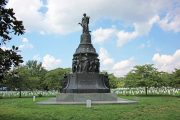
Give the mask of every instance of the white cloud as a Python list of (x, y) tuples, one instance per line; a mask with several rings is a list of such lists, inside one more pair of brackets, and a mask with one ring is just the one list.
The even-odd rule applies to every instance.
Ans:
[(172, 55), (161, 55), (158, 53), (154, 54), (153, 58), (152, 59), (154, 62), (156, 66), (160, 71), (171, 72), (176, 68), (180, 68), (180, 49), (179, 49)]
[(104, 29), (100, 28), (92, 32), (93, 41), (96, 43), (100, 43), (105, 41), (111, 38), (113, 34), (114, 35), (116, 31), (114, 28), (110, 28)]
[(100, 60), (103, 65), (104, 66), (108, 66), (114, 63), (114, 60), (110, 57), (109, 56), (109, 55), (106, 49), (102, 48), (100, 48), (99, 56)]
[(23, 38), (22, 40), (22, 44), (20, 45), (19, 46), (20, 49), (31, 49), (35, 47), (29, 42), (30, 41), (26, 38)]
[[(176, 9), (175, 10), (168, 13), (167, 14), (159, 23), (160, 26), (163, 30), (168, 31), (180, 32), (180, 8)], [(180, 3), (179, 4), (180, 6)]]
[[(47, 0), (46, 4), (41, 0), (10, 0), (8, 4), (8, 7), (13, 7), (15, 11), (16, 15), (19, 18), (24, 21), (25, 25), (29, 29), (47, 32), (64, 34), (65, 33), (73, 32), (78, 30), (81, 28), (77, 24), (82, 16), (83, 13), (85, 12), (93, 18), (90, 20), (94, 22), (102, 18), (106, 18), (115, 20), (119, 20), (129, 24), (138, 24), (145, 23), (151, 19), (156, 15), (158, 15), (162, 13), (162, 11), (168, 11), (168, 10), (173, 8), (174, 4), (178, 2), (179, 1), (175, 2), (171, 0), (151, 0), (147, 1), (141, 0), (136, 1), (132, 0), (105, 0), (107, 1), (101, 0), (94, 0), (96, 1), (88, 0), (76, 0), (76, 3), (72, 0)], [(47, 11), (45, 12), (41, 12), (41, 9), (47, 9)], [(142, 28), (146, 30), (146, 27)]]
[(113, 69), (112, 69), (114, 74), (116, 75), (114, 76), (118, 76), (118, 77), (126, 75), (130, 70), (133, 70), (131, 69), (135, 66), (135, 62), (134, 58), (128, 58), (130, 59), (119, 61), (121, 62), (118, 62), (113, 65)]
[(53, 56), (48, 54), (44, 56), (43, 59), (42, 66), (49, 70), (51, 70), (59, 67), (61, 62), (61, 60), (59, 59), (57, 59)]
[(159, 21), (159, 16), (155, 15), (155, 16), (149, 19), (148, 21), (144, 22), (134, 23), (134, 31), (130, 32), (126, 32), (122, 30), (121, 29), (118, 33), (117, 31), (117, 46), (120, 47), (127, 43), (128, 42), (140, 36), (147, 35), (151, 29), (154, 23), (157, 23), (155, 22)]
[(94, 36), (94, 41), (100, 43), (105, 41), (109, 39), (110, 38), (116, 37), (117, 41), (117, 46), (120, 47), (127, 43), (128, 42), (134, 39), (135, 39), (140, 36), (147, 35), (151, 29), (154, 23), (158, 23), (156, 22), (159, 21), (159, 16), (155, 15), (155, 16), (149, 19), (148, 21), (144, 22), (135, 23), (133, 24), (134, 28), (134, 31), (130, 32), (127, 32), (123, 30), (119, 30), (116, 28), (106, 28), (104, 29), (100, 28), (92, 32), (93, 38)]
[(44, 15), (39, 11), (43, 6), (42, 0), (9, 0), (8, 5), (7, 3), (7, 7), (13, 7), (14, 10), (16, 14), (14, 15), (18, 17), (18, 19), (22, 20), (24, 25), (25, 25), (26, 30), (27, 29), (36, 30), (42, 29), (42, 28), (44, 25)]
[(101, 69), (107, 71), (111, 73), (114, 73), (115, 76), (120, 77), (121, 77), (127, 74), (133, 67), (134, 65), (135, 67), (135, 62), (134, 58), (130, 58), (126, 60), (118, 61), (120, 62), (115, 62), (114, 59), (109, 56), (109, 54), (105, 48), (100, 48), (100, 52), (99, 55), (100, 61), (102, 65), (100, 66), (102, 66)]
[(132, 32), (119, 31), (117, 34), (117, 46), (119, 47), (123, 46), (123, 45), (131, 40), (136, 38), (138, 35), (138, 33), (136, 31)]

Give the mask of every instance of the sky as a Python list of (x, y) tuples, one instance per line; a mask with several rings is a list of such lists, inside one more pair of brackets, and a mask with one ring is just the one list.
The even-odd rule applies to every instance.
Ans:
[(13, 36), (13, 39), (2, 48), (7, 49), (13, 44), (20, 47), (20, 53), (23, 57), (24, 62), (31, 60), (37, 60), (43, 63), (43, 67), (50, 70), (60, 67), (64, 68), (71, 67), (73, 55), (80, 42), (80, 36), (82, 32), (82, 27), (77, 23), (81, 22), (84, 13), (91, 17), (89, 27), (91, 31), (92, 42), (99, 56), (100, 61), (101, 71), (105, 70), (119, 77), (126, 75), (135, 65), (153, 64), (160, 71), (173, 72), (175, 68), (180, 68), (180, 0), (9, 0), (7, 8), (13, 8), (16, 16), (18, 20), (22, 20), (26, 30), (24, 35), (20, 36)]

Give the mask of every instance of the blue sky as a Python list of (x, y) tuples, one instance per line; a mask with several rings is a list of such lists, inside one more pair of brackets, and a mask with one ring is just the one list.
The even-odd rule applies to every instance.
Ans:
[(12, 41), (6, 45), (6, 48), (14, 44), (20, 47), (21, 51), (20, 53), (23, 57), (24, 61), (31, 60), (37, 60), (43, 62), (43, 66), (49, 70), (59, 67), (71, 67), (72, 60), (72, 56), (80, 41), (81, 27), (76, 23), (81, 22), (81, 19), (84, 12), (90, 17), (90, 27), (92, 38), (92, 42), (98, 53), (101, 61), (101, 70), (106, 70), (113, 73), (117, 76), (123, 76), (128, 72), (136, 65), (142, 65), (148, 63), (153, 64), (161, 71), (172, 72), (176, 68), (180, 68), (180, 1), (178, 0), (118, 0), (75, 0), (77, 1), (69, 0), (9, 0), (7, 7), (13, 7), (18, 19), (23, 21), (27, 32), (22, 36), (14, 36)]

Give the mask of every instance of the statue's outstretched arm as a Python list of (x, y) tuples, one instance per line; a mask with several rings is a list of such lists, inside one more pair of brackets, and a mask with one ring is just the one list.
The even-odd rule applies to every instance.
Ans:
[(80, 24), (82, 27), (82, 23), (77, 23)]

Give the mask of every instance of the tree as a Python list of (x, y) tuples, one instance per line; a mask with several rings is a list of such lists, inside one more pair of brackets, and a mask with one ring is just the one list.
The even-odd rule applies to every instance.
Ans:
[(1, 0), (0, 3), (0, 35), (1, 39), (0, 46), (0, 78), (0, 82), (1, 84), (4, 77), (4, 75), (10, 70), (12, 66), (17, 66), (21, 63), (23, 62), (22, 57), (17, 53), (18, 51), (18, 47), (12, 46), (12, 49), (8, 50), (3, 50), (1, 47), (4, 44), (6, 44), (6, 42), (11, 40), (11, 34), (17, 35), (21, 35), (24, 34), (25, 29), (22, 23), (22, 21), (18, 21), (15, 16), (15, 13), (14, 13), (12, 8), (5, 8), (5, 6), (7, 3), (7, 1), (5, 0)]
[(175, 87), (179, 88), (180, 86), (180, 69), (175, 69), (175, 70), (172, 74), (173, 78), (171, 82), (171, 86), (174, 87)]
[(126, 86), (131, 87), (145, 87), (145, 91), (147, 96), (147, 91), (149, 87), (158, 87), (162, 85), (162, 82), (158, 75), (159, 73), (156, 68), (154, 68), (152, 64), (147, 64), (145, 65), (139, 66), (135, 66), (133, 70), (132, 70), (127, 74), (125, 78), (126, 79), (125, 83), (126, 81)]
[(109, 83), (109, 87), (113, 89), (114, 88), (124, 87), (124, 78), (122, 77), (118, 78), (120, 77), (116, 77), (113, 73), (107, 73), (107, 71), (103, 71), (100, 73), (106, 75), (107, 74), (108, 75)]
[(43, 80), (44, 82), (44, 77), (47, 72), (42, 66), (42, 65), (41, 61), (40, 63), (36, 61), (32, 60), (29, 60), (26, 64), (26, 65), (21, 66), (17, 67), (12, 70), (6, 75), (4, 80), (5, 86), (6, 86), (12, 90), (14, 90), (18, 89), (19, 91), (24, 90), (35, 90), (39, 89), (39, 90), (43, 88), (42, 86)]
[(125, 86), (125, 82), (124, 77), (119, 77), (121, 78), (118, 78), (117, 84), (117, 88), (121, 88)]
[(161, 86), (167, 86), (165, 87), (169, 86), (173, 86), (172, 83), (173, 79), (173, 75), (169, 73), (165, 72), (159, 72), (159, 77), (161, 81)]
[(109, 82), (110, 88), (117, 88), (118, 80), (114, 75), (115, 74), (108, 74)]
[(30, 60), (26, 62), (26, 65), (25, 65), (28, 70), (30, 75), (29, 78), (29, 83), (30, 81), (29, 86), (29, 88), (33, 90), (34, 89), (43, 89), (43, 82), (45, 78), (45, 74), (47, 73), (47, 70), (43, 68), (42, 63), (43, 62), (39, 62), (35, 60)]
[(11, 89), (9, 90), (16, 90), (14, 91), (18, 90), (19, 92), (19, 96), (21, 99), (21, 91), (24, 90), (28, 90), (29, 82), (30, 73), (29, 73), (28, 69), (24, 66), (20, 66), (16, 68), (15, 68), (12, 70), (7, 74), (6, 74), (5, 78), (5, 82), (4, 82), (7, 87)]
[(45, 79), (43, 83), (45, 89), (48, 90), (60, 90), (62, 87), (61, 83), (62, 83), (61, 81), (63, 80), (64, 76), (65, 73), (69, 73), (70, 71), (70, 69), (68, 68), (64, 69), (62, 68), (58, 68), (47, 72), (46, 76), (45, 74)]

